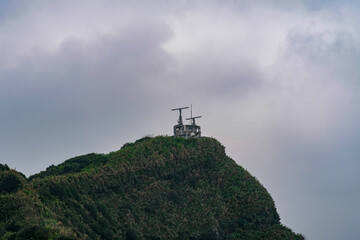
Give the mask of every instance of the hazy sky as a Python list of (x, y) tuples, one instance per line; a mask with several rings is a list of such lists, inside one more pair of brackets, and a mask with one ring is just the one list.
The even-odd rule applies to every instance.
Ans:
[(272, 195), (284, 224), (311, 239), (360, 239), (360, 106), (360, 3), (356, 1), (275, 0), (181, 1), (59, 1), (0, 1), (0, 161), (28, 175), (36, 173), (53, 164), (58, 164), (71, 157), (92, 152), (107, 152), (119, 149), (124, 144), (149, 134), (172, 135), (172, 126), (176, 123), (177, 115), (171, 108), (193, 105), (193, 112), (204, 117), (196, 122), (202, 126), (203, 135), (215, 137), (223, 143), (228, 154), (238, 163), (259, 179)]

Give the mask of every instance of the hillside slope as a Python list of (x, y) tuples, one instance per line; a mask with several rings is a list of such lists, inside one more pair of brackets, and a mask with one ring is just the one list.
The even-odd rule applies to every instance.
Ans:
[(188, 139), (166, 137), (142, 138), (134, 143), (127, 143), (118, 151), (107, 154), (90, 154), (70, 159), (57, 166), (51, 166), (45, 171), (26, 179), (23, 175), (2, 165), (0, 169), (0, 201), (1, 205), (0, 232), (0, 239), (36, 239), (304, 239), (281, 224), (273, 200), (266, 190), (257, 180), (225, 154), (224, 148), (217, 140), (210, 138)]

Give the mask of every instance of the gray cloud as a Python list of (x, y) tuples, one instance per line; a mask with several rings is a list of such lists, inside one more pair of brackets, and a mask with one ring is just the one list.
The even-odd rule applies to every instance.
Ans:
[[(10, 161), (20, 170), (28, 174), (43, 169), (53, 161), (59, 162), (73, 155), (101, 149), (102, 139), (110, 136), (122, 138), (122, 133), (127, 133), (132, 126), (137, 131), (134, 113), (139, 112), (147, 115), (146, 104), (147, 100), (154, 92), (148, 89), (148, 81), (155, 77), (171, 61), (171, 57), (160, 47), (162, 43), (171, 37), (171, 32), (163, 22), (156, 21), (132, 22), (125, 27), (111, 34), (102, 35), (85, 43), (81, 37), (67, 36), (54, 51), (49, 51), (38, 46), (27, 50), (27, 54), (16, 60), (15, 66), (9, 66), (1, 71), (1, 82), (0, 99), (2, 126), (1, 150), (5, 155), (3, 161)], [(63, 149), (59, 156), (53, 156), (55, 149)], [(10, 46), (1, 46), (5, 48), (15, 48), (8, 38)], [(8, 58), (1, 58), (4, 62), (10, 64)], [(135, 132), (133, 137), (139, 137), (140, 132)], [(117, 130), (115, 126), (128, 126)], [(116, 141), (116, 149), (120, 143)], [(100, 145), (99, 149), (93, 145)]]

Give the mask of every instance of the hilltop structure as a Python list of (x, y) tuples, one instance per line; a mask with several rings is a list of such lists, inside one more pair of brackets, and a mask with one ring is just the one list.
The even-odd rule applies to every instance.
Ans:
[(182, 119), (182, 110), (190, 108), (188, 107), (180, 107), (182, 108), (176, 108), (171, 110), (174, 111), (179, 111), (179, 115), (178, 124), (174, 125), (174, 137), (179, 137), (188, 138), (197, 137), (197, 138), (201, 137), (201, 127), (198, 125), (196, 125), (195, 119), (200, 118), (202, 117), (200, 116), (192, 117), (192, 108), (191, 111), (191, 117), (186, 119), (187, 120), (191, 120), (191, 124), (187, 125), (184, 125)]

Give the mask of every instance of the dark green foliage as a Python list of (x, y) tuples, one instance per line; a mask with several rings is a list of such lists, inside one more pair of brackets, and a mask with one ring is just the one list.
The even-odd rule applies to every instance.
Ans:
[(3, 165), (4, 164), (0, 164), (0, 171), (5, 171), (10, 170), (10, 169), (7, 164)]
[(1, 171), (0, 174), (0, 193), (9, 193), (14, 192), (21, 188), (25, 181), (25, 179), (23, 175), (13, 170), (9, 170), (7, 171)]
[(43, 225), (34, 225), (30, 224), (28, 225), (27, 225), (19, 231), (10, 235), (9, 235), (8, 239), (11, 240), (47, 240), (51, 239), (56, 240), (74, 240), (75, 238), (76, 237), (64, 236), (60, 234), (55, 230), (48, 228)]
[(139, 238), (134, 230), (130, 228), (128, 228), (125, 232), (125, 239), (128, 240), (138, 240)]
[(78, 173), (84, 171), (93, 169), (106, 163), (108, 159), (107, 159), (106, 155), (102, 154), (91, 153), (89, 154), (72, 158), (57, 166), (52, 165), (45, 170), (47, 171), (43, 171), (29, 178), (51, 176), (69, 174), (74, 173)]
[(247, 239), (256, 240), (286, 240), (301, 239), (305, 239), (299, 234), (294, 234), (291, 230), (280, 224), (276, 224), (266, 228), (257, 230), (258, 229), (250, 229), (248, 230), (238, 229), (233, 233), (226, 238), (228, 240), (249, 240)]
[[(281, 224), (272, 199), (263, 186), (245, 170), (225, 155), (224, 147), (214, 139), (209, 138), (189, 139), (166, 137), (145, 137), (133, 143), (125, 144), (121, 150), (106, 155), (100, 154), (90, 154), (73, 158), (57, 166), (51, 166), (45, 171), (26, 180), (12, 191), (8, 191), (0, 197), (0, 204), (5, 207), (0, 209), (0, 239), (9, 239), (25, 235), (28, 239), (35, 235), (51, 239), (63, 239), (67, 238), (90, 239), (189, 239), (197, 240), (206, 239), (212, 240), (225, 239), (304, 239), (299, 235), (295, 234)], [(36, 226), (26, 219), (36, 219)]]
[(43, 226), (33, 225), (28, 225), (22, 229), (17, 233), (13, 235), (10, 239), (18, 239), (37, 240), (45, 240), (49, 239), (51, 234), (50, 229), (47, 228)]
[[(48, 212), (41, 203), (32, 193), (24, 189), (23, 191), (19, 191), (9, 194), (4, 194), (0, 195), (0, 239), (70, 239), (74, 239), (74, 235), (70, 229), (65, 228), (58, 224), (50, 226), (50, 224), (46, 224), (46, 222), (50, 223), (50, 221), (56, 223), (56, 221), (50, 218)], [(59, 231), (64, 231), (67, 232), (63, 234)]]

